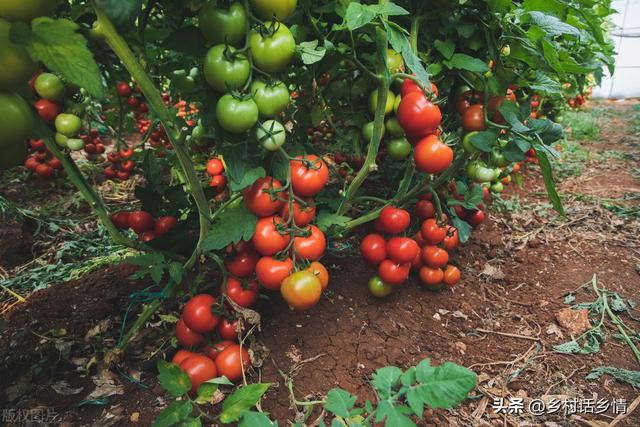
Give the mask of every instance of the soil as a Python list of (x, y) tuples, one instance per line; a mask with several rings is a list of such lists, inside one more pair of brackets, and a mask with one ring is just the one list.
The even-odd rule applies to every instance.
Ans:
[[(451, 260), (463, 270), (460, 284), (437, 293), (423, 289), (415, 278), (382, 301), (369, 295), (365, 284), (373, 272), (356, 256), (330, 257), (331, 291), (312, 311), (291, 311), (279, 297), (261, 302), (256, 309), (263, 315), (259, 340), (270, 352), (261, 369), (254, 369), (248, 380), (276, 383), (263, 399), (262, 408), (283, 425), (297, 416), (281, 373), (289, 374), (297, 400), (322, 398), (330, 388), (341, 387), (363, 399), (376, 399), (367, 383), (376, 369), (389, 364), (406, 368), (428, 357), (435, 364), (450, 360), (473, 369), (480, 377), (472, 398), (454, 410), (425, 411), (424, 425), (605, 425), (617, 417), (611, 410), (599, 415), (549, 415), (534, 417), (529, 414), (496, 415), (492, 408), (492, 398), (522, 397), (526, 400), (554, 396), (564, 398), (626, 399), (628, 406), (638, 397), (638, 390), (607, 375), (591, 382), (584, 378), (594, 367), (609, 366), (637, 371), (639, 364), (629, 347), (615, 337), (615, 327), (607, 322), (607, 335), (599, 352), (589, 355), (570, 355), (555, 353), (552, 346), (571, 340), (568, 330), (558, 326), (555, 313), (569, 306), (564, 300), (567, 293), (575, 292), (576, 302), (593, 301), (595, 296), (577, 288), (596, 277), (598, 286), (634, 299), (640, 290), (640, 224), (638, 216), (624, 215), (612, 207), (637, 208), (640, 191), (640, 137), (636, 109), (640, 103), (629, 101), (622, 103), (600, 103), (594, 106), (604, 112), (599, 140), (578, 142), (590, 153), (579, 174), (563, 181), (560, 188), (568, 218), (562, 220), (549, 209), (541, 177), (536, 168), (526, 168), (523, 188), (509, 186), (505, 200), (473, 234), (472, 240), (457, 250)], [(127, 279), (135, 268), (119, 264), (35, 293), (5, 316), (0, 345), (0, 408), (33, 410), (52, 408), (50, 423), (58, 425), (147, 425), (171, 401), (155, 380), (153, 360), (168, 347), (171, 323), (158, 317), (132, 343), (119, 370), (99, 372), (96, 362), (116, 343), (130, 294), (144, 289), (150, 284)], [(640, 426), (640, 411), (633, 412), (616, 425)], [(639, 331), (640, 324), (623, 316), (628, 325)], [(162, 312), (175, 315), (177, 307), (167, 305)], [(618, 156), (602, 155), (614, 150), (623, 154)], [(138, 305), (127, 315), (135, 316)]]

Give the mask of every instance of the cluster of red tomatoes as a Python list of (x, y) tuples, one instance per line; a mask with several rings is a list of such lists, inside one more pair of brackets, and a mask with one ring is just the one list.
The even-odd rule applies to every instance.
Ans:
[(207, 175), (209, 175), (211, 179), (210, 180), (209, 186), (216, 189), (216, 194), (219, 195), (225, 191), (227, 187), (227, 179), (225, 175), (223, 175), (224, 169), (224, 165), (221, 159), (217, 158), (212, 158), (207, 162), (206, 171)]
[(415, 214), (422, 223), (418, 232), (411, 237), (404, 236), (411, 225), (411, 214), (406, 210), (391, 206), (384, 206), (375, 225), (377, 233), (369, 234), (362, 239), (360, 246), (361, 255), (366, 262), (377, 269), (377, 275), (372, 277), (369, 282), (369, 290), (374, 296), (383, 297), (389, 295), (395, 286), (399, 286), (407, 281), (412, 270), (417, 271), (422, 284), (435, 291), (445, 285), (454, 286), (460, 280), (460, 272), (458, 268), (449, 264), (449, 252), (456, 248), (459, 242), (457, 230), (447, 223), (446, 215), (442, 215), (440, 221), (436, 221), (436, 209), (425, 195), (425, 200), (419, 200), (415, 206)]
[(577, 109), (581, 107), (586, 101), (585, 97), (583, 94), (579, 94), (574, 97), (569, 99), (567, 102), (569, 106), (573, 109)]
[(98, 156), (105, 152), (106, 148), (97, 130), (95, 129), (91, 129), (88, 134), (82, 134), (78, 137), (83, 141), (85, 154), (88, 160), (95, 160), (99, 158)]
[(32, 139), (27, 142), (27, 148), (29, 153), (25, 160), (24, 166), (30, 171), (36, 174), (39, 179), (48, 180), (54, 179), (56, 175), (56, 170), (60, 175), (64, 176), (65, 172), (59, 159), (52, 155), (52, 153), (47, 149), (43, 140), (37, 139)]
[[(467, 90), (458, 97), (456, 104), (456, 108), (461, 117), (463, 129), (467, 132), (480, 131), (484, 131), (486, 127), (485, 123), (484, 100), (484, 93), (474, 90)], [(513, 90), (508, 88), (505, 96), (493, 96), (489, 98), (487, 105), (488, 115), (491, 121), (500, 124), (505, 124), (506, 122), (499, 110), (501, 104), (506, 100), (516, 102), (516, 96)]]
[(111, 221), (118, 229), (131, 229), (137, 234), (140, 240), (146, 243), (154, 239), (171, 231), (177, 224), (177, 218), (173, 216), (164, 216), (160, 217), (155, 220), (151, 214), (145, 211), (135, 211), (131, 212), (125, 211), (120, 211), (111, 215)]
[(124, 181), (128, 179), (135, 168), (135, 163), (132, 158), (134, 151), (130, 146), (116, 151), (112, 151), (107, 154), (108, 165), (104, 167), (104, 174), (107, 179), (118, 179)]
[(188, 103), (184, 100), (179, 100), (174, 106), (179, 111), (176, 113), (177, 117), (183, 118), (188, 126), (193, 126), (195, 123), (195, 117), (197, 117), (199, 110), (196, 105), (192, 103)]

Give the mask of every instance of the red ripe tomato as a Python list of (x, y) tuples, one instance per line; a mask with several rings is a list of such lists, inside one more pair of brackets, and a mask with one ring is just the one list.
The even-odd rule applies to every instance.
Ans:
[[(120, 164), (120, 169), (127, 172), (132, 172), (135, 167), (135, 163), (133, 160), (129, 159), (124, 161)], [(97, 147), (99, 146), (96, 146), (96, 150), (97, 152)]]
[(456, 267), (452, 265), (447, 265), (443, 275), (443, 282), (448, 285), (452, 286), (458, 283), (460, 279), (461, 274), (460, 270)]
[(140, 100), (138, 97), (134, 96), (130, 96), (127, 100), (127, 103), (130, 107), (134, 108), (138, 108), (140, 104)]
[[(401, 86), (401, 96), (404, 97), (409, 93), (413, 92), (424, 93), (420, 86), (411, 79), (406, 78), (403, 82)], [(438, 89), (434, 83), (430, 82), (431, 89), (435, 96), (435, 97), (439, 97)]]
[(119, 153), (114, 151), (107, 154), (107, 160), (112, 163), (115, 164), (120, 162), (120, 155), (118, 154)]
[[(297, 226), (302, 227), (307, 225), (311, 223), (314, 218), (316, 214), (316, 208), (314, 203), (311, 198), (305, 199), (306, 205), (304, 208), (301, 205), (297, 200), (294, 200), (293, 205), (293, 215), (294, 221)], [(280, 212), (281, 215), (284, 221), (288, 221), (289, 215), (289, 203), (284, 203)]]
[(206, 171), (208, 175), (213, 176), (219, 175), (223, 173), (224, 169), (224, 167), (223, 163), (220, 159), (216, 158), (212, 158), (207, 162)]
[(116, 86), (116, 90), (119, 96), (124, 98), (129, 97), (132, 93), (132, 91), (128, 83), (122, 82), (118, 82)]
[(231, 344), (216, 356), (215, 362), (219, 375), (224, 376), (231, 381), (234, 382), (241, 380), (243, 376), (243, 372), (250, 368), (251, 363), (248, 351), (244, 348), (236, 344)]
[(257, 223), (256, 230), (252, 239), (253, 246), (260, 254), (270, 256), (275, 254), (285, 249), (290, 241), (290, 234), (281, 234), (278, 229), (278, 225), (282, 223), (282, 218), (278, 216), (272, 216), (270, 217), (261, 218)]
[(311, 225), (305, 230), (311, 233), (309, 236), (296, 236), (294, 240), (294, 249), (297, 255), (302, 259), (314, 261), (318, 260), (323, 254), (326, 248), (326, 239), (324, 234), (318, 227)]
[(420, 219), (424, 220), (430, 218), (435, 218), (436, 214), (436, 210), (434, 206), (430, 201), (424, 200), (419, 200), (416, 204), (414, 208), (415, 213)]
[(360, 246), (361, 255), (365, 260), (368, 263), (372, 265), (378, 265), (382, 261), (387, 258), (385, 238), (378, 234), (369, 234), (362, 239)]
[(39, 178), (44, 179), (53, 179), (55, 176), (55, 171), (53, 168), (46, 164), (40, 164), (36, 167), (35, 171)]
[(110, 218), (112, 222), (117, 228), (121, 229), (125, 229), (129, 228), (129, 212), (124, 211), (120, 211), (113, 214), (112, 214)]
[(443, 247), (448, 251), (451, 251), (457, 247), (459, 243), (459, 238), (457, 229), (451, 225), (447, 225), (446, 230), (446, 235), (442, 243)]
[(134, 153), (134, 152), (133, 148), (127, 147), (129, 148), (124, 148), (119, 150), (119, 156), (124, 159), (127, 159), (131, 157)]
[(325, 266), (319, 262), (313, 261), (306, 270), (312, 273), (319, 279), (323, 292), (328, 288), (329, 282), (329, 273)]
[(49, 124), (53, 124), (56, 118), (62, 111), (60, 104), (58, 102), (45, 99), (39, 99), (34, 105), (35, 109), (37, 110), (38, 114), (45, 123)]
[(243, 319), (241, 324), (238, 319), (231, 321), (226, 318), (222, 318), (218, 326), (218, 332), (221, 338), (225, 340), (231, 340), (237, 343), (238, 339), (238, 327), (240, 324), (240, 333), (244, 335), (246, 331), (244, 320)]
[(265, 288), (271, 290), (279, 290), (283, 280), (289, 276), (293, 270), (293, 263), (291, 258), (287, 258), (283, 260), (280, 260), (267, 256), (260, 258), (255, 269), (257, 281)]
[(187, 302), (182, 311), (182, 318), (188, 327), (197, 333), (204, 334), (212, 331), (218, 324), (220, 320), (219, 316), (213, 312), (213, 307), (217, 300), (212, 295), (206, 294), (200, 294), (193, 297)]
[(232, 277), (228, 277), (226, 284), (226, 293), (229, 298), (237, 304), (243, 307), (250, 307), (258, 300), (258, 285), (254, 280), (243, 282)]
[(329, 175), (329, 171), (327, 166), (324, 161), (315, 155), (306, 155), (304, 156), (299, 156), (290, 161), (291, 184), (294, 192), (297, 196), (308, 197), (313, 196), (321, 191), (327, 183)]
[(414, 258), (411, 262), (411, 268), (412, 270), (416, 270), (422, 267), (423, 266), (422, 259), (422, 250), (419, 248), (418, 252)]
[(444, 240), (446, 233), (446, 229), (439, 226), (434, 218), (431, 218), (424, 221), (421, 227), (421, 232), (422, 236), (427, 244), (432, 245), (436, 245)]
[(439, 268), (444, 266), (448, 263), (449, 257), (447, 251), (436, 246), (426, 245), (422, 250), (422, 258), (423, 264), (429, 267), (434, 268)]
[(483, 222), (484, 222), (486, 216), (483, 210), (478, 209), (469, 214), (467, 218), (467, 222), (474, 227), (478, 226)]
[(498, 111), (501, 105), (507, 98), (504, 96), (493, 96), (488, 99), (487, 108), (488, 114), (491, 115), (491, 120), (499, 124), (505, 124), (506, 122), (502, 114)]
[(117, 174), (113, 167), (109, 166), (104, 168), (104, 173), (106, 178), (108, 179), (112, 179), (116, 177), (117, 175)]
[(231, 345), (234, 345), (234, 342), (229, 340), (221, 340), (212, 345), (208, 345), (203, 349), (203, 353), (212, 360), (214, 361), (217, 357), (223, 350)]
[(422, 266), (419, 271), (419, 276), (422, 283), (428, 287), (436, 287), (441, 284), (443, 279), (444, 275), (443, 271), (439, 268), (431, 268), (426, 266)]
[(230, 273), (238, 278), (242, 278), (250, 276), (254, 272), (260, 256), (254, 251), (252, 247), (247, 247), (249, 248), (239, 251), (233, 258), (225, 260), (225, 266)]
[(258, 217), (265, 217), (273, 215), (281, 209), (286, 203), (281, 199), (285, 195), (281, 192), (271, 194), (271, 191), (282, 188), (282, 183), (278, 180), (269, 176), (266, 176), (255, 181), (254, 184), (243, 190), (243, 199), (248, 209)]
[(397, 263), (389, 259), (385, 259), (378, 265), (378, 276), (387, 284), (395, 286), (403, 284), (408, 279), (411, 267), (411, 262), (402, 264), (401, 263)]
[(400, 124), (407, 134), (418, 136), (424, 136), (436, 131), (442, 120), (442, 115), (438, 106), (432, 103), (421, 92), (411, 92), (403, 96), (398, 108), (397, 115)]
[(485, 130), (485, 125), (484, 108), (482, 104), (477, 104), (471, 106), (466, 110), (462, 116), (462, 123), (463, 129), (467, 132), (477, 131), (481, 131)]
[(31, 156), (29, 156), (25, 161), (25, 167), (29, 170), (33, 172), (35, 172), (37, 168), (37, 167), (40, 163), (35, 157)]
[(391, 234), (397, 234), (402, 232), (410, 225), (410, 214), (406, 210), (390, 206), (385, 206), (381, 211), (379, 219), (378, 219), (383, 230)]
[(178, 341), (182, 346), (191, 347), (195, 347), (201, 345), (204, 341), (204, 336), (197, 333), (188, 327), (182, 318), (176, 323), (176, 329), (175, 334)]
[(171, 362), (178, 365), (184, 360), (188, 357), (197, 354), (195, 353), (185, 349), (181, 349), (177, 351), (173, 357)]
[(59, 170), (63, 168), (62, 165), (61, 161), (57, 158), (54, 157), (47, 161), (47, 164), (54, 169), (55, 169)]
[(420, 251), (418, 244), (412, 239), (408, 237), (391, 237), (386, 244), (386, 251), (389, 258), (393, 261), (400, 264), (411, 263)]
[(128, 171), (124, 171), (120, 170), (122, 171), (117, 171), (116, 176), (117, 174), (118, 179), (122, 180), (122, 181), (126, 180), (130, 177), (130, 173)]
[(209, 184), (210, 188), (215, 188), (217, 189), (217, 193), (219, 194), (224, 191), (225, 187), (226, 187), (227, 181), (226, 177), (223, 175), (217, 175), (212, 177)]
[(453, 160), (453, 150), (445, 144), (435, 135), (429, 135), (419, 141), (414, 150), (414, 159), (417, 169), (422, 172), (434, 174), (440, 173), (447, 169), (451, 164)]
[(157, 237), (163, 235), (167, 233), (176, 226), (177, 222), (177, 218), (173, 216), (162, 216), (156, 220), (154, 227), (154, 231)]
[(155, 239), (156, 236), (154, 232), (152, 230), (150, 231), (146, 231), (138, 235), (139, 239), (140, 240), (145, 243), (148, 243)]
[(192, 395), (196, 393), (200, 385), (206, 381), (213, 379), (217, 376), (217, 367), (213, 360), (212, 360), (206, 356), (199, 354), (195, 354), (184, 359), (179, 366), (187, 373), (192, 385), (190, 392)]
[(129, 214), (129, 226), (135, 233), (139, 234), (148, 231), (152, 230), (154, 227), (154, 221), (152, 215), (145, 211), (134, 211)]

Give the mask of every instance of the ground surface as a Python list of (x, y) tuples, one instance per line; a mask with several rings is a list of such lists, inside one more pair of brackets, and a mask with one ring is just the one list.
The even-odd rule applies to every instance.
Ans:
[[(291, 378), (297, 400), (320, 398), (330, 389), (339, 385), (363, 399), (374, 398), (367, 383), (374, 369), (390, 364), (406, 368), (429, 356), (437, 363), (448, 360), (470, 367), (480, 376), (474, 397), (455, 410), (425, 413), (426, 425), (608, 425), (617, 416), (610, 410), (603, 414), (570, 416), (559, 413), (535, 418), (528, 414), (494, 415), (492, 398), (570, 398), (626, 399), (628, 406), (639, 396), (638, 390), (607, 375), (593, 381), (584, 379), (593, 367), (608, 366), (636, 371), (639, 364), (610, 322), (606, 322), (606, 338), (595, 354), (571, 355), (555, 353), (552, 346), (572, 340), (569, 329), (557, 325), (556, 312), (568, 306), (564, 297), (597, 275), (597, 284), (626, 298), (637, 298), (640, 285), (640, 107), (636, 102), (592, 104), (587, 114), (564, 119), (573, 141), (559, 147), (576, 160), (559, 164), (556, 172), (564, 178), (560, 187), (568, 217), (560, 220), (549, 208), (539, 174), (533, 169), (525, 173), (523, 189), (510, 188), (501, 203), (495, 204), (490, 220), (475, 232), (471, 242), (458, 249), (453, 259), (463, 272), (462, 282), (454, 288), (435, 293), (422, 289), (415, 279), (383, 301), (369, 296), (365, 284), (372, 271), (357, 257), (331, 258), (331, 295), (309, 312), (291, 312), (279, 298), (261, 304), (262, 330), (258, 337), (270, 354), (263, 353), (264, 363), (249, 379), (278, 383), (266, 396), (261, 407), (284, 425), (296, 415), (286, 387), (272, 360)], [(95, 362), (115, 343), (130, 294), (149, 285), (128, 281), (132, 267), (115, 265), (29, 295), (25, 303), (2, 290), (6, 311), (0, 342), (0, 408), (50, 410), (51, 419), (64, 425), (146, 425), (170, 401), (155, 380), (153, 357), (166, 347), (171, 324), (154, 317), (155, 328), (148, 328), (133, 342), (122, 370), (98, 375)], [(6, 277), (19, 273), (30, 259), (59, 261), (36, 235), (37, 220), (24, 220), (20, 225), (3, 223), (0, 227), (0, 274)], [(12, 184), (0, 192), (6, 199), (21, 202), (25, 193)], [(640, 409), (616, 425), (640, 426)], [(594, 301), (595, 295), (578, 289), (573, 303)], [(640, 325), (623, 314), (623, 320), (637, 331)], [(167, 306), (163, 313), (175, 313), (178, 306)]]

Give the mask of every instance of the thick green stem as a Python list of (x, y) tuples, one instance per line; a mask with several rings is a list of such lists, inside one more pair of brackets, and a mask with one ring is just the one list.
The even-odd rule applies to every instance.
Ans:
[(176, 119), (165, 105), (157, 88), (125, 41), (119, 34), (104, 11), (94, 2), (95, 9), (100, 31), (106, 42), (120, 59), (140, 88), (146, 99), (147, 103), (162, 123), (175, 152), (177, 158), (185, 177), (187, 190), (192, 196), (199, 211), (200, 231), (198, 242), (192, 255), (184, 265), (187, 270), (193, 268), (201, 252), (201, 244), (210, 227), (209, 214), (209, 205), (192, 163), (191, 157), (184, 143), (184, 136)]
[(371, 171), (376, 169), (375, 164), (383, 134), (385, 111), (390, 83), (386, 61), (386, 51), (388, 43), (386, 32), (381, 28), (376, 28), (376, 37), (377, 55), (380, 60), (378, 74), (383, 77), (377, 80), (377, 103), (371, 140), (369, 144), (366, 157), (363, 165), (349, 186), (344, 193), (342, 202), (338, 210), (338, 214), (343, 214), (348, 208), (357, 191), (364, 182)]

